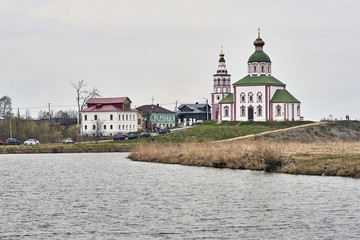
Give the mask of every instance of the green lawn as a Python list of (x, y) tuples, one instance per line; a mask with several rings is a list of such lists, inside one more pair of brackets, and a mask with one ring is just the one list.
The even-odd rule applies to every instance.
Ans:
[(183, 131), (176, 132), (169, 134), (159, 135), (155, 137), (156, 141), (161, 142), (172, 142), (176, 143), (189, 142), (193, 142), (214, 141), (228, 139), (246, 135), (287, 128), (300, 125), (313, 123), (309, 121), (281, 122), (222, 122), (222, 124), (217, 124), (216, 121), (209, 121), (199, 124), (195, 125), (194, 127)]

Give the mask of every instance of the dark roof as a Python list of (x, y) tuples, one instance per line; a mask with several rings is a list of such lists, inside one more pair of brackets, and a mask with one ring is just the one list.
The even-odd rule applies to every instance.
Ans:
[[(193, 114), (194, 113), (206, 113), (206, 104), (181, 104), (178, 108), (177, 114), (181, 113), (181, 114), (185, 113), (189, 113)], [(185, 108), (187, 107), (193, 111), (190, 112), (183, 112), (181, 111)], [(211, 107), (212, 106), (208, 105), (208, 111), (210, 111)]]
[(159, 106), (155, 105), (143, 105), (141, 106), (136, 108), (136, 109), (141, 111), (141, 112), (146, 114), (149, 113), (176, 113), (174, 112)]

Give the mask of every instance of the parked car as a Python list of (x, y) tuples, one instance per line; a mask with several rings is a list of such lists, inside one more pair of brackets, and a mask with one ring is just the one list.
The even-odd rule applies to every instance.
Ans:
[(20, 145), (21, 144), (20, 141), (14, 138), (7, 138), (4, 143), (6, 145)]
[(113, 134), (113, 139), (114, 141), (125, 140), (127, 138), (126, 135), (122, 134), (115, 134), (114, 136)]
[(160, 129), (159, 130), (159, 134), (163, 134), (170, 133), (170, 129), (166, 128), (162, 128)]
[(39, 143), (39, 141), (35, 139), (29, 139), (25, 141), (24, 144), (25, 145), (38, 145)]
[(0, 145), (4, 145), (4, 142), (0, 140)]
[(139, 134), (139, 137), (142, 138), (150, 137), (151, 135), (151, 134), (147, 132), (143, 132)]
[(65, 144), (74, 144), (75, 142), (70, 138), (66, 138), (62, 140), (62, 143)]
[(133, 134), (129, 134), (127, 137), (127, 139), (137, 139), (138, 137), (138, 135)]

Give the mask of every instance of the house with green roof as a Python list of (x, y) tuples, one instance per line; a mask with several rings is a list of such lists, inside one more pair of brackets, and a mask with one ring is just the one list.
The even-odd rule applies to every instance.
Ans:
[(291, 93), (286, 90), (286, 85), (272, 75), (271, 62), (270, 57), (262, 50), (265, 43), (261, 38), (259, 31), (258, 38), (254, 41), (255, 51), (249, 58), (247, 63), (248, 67), (248, 75), (244, 77), (232, 84), (232, 92), (231, 90), (230, 77), (231, 75), (227, 73), (223, 51), (221, 51), (218, 69), (216, 74), (214, 74), (214, 80), (212, 96), (212, 120), (239, 121), (294, 121), (301, 120), (301, 103)]

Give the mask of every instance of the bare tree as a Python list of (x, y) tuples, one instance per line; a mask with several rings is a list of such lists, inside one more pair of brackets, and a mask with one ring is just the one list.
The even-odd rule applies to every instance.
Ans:
[(7, 96), (2, 96), (4, 97), (0, 98), (0, 116), (4, 116), (3, 117), (8, 113), (11, 112), (11, 108), (12, 104), (11, 98)]
[(96, 143), (98, 143), (99, 138), (103, 135), (104, 132), (103, 127), (103, 121), (102, 121), (98, 118), (95, 123), (94, 135), (96, 139)]
[(87, 85), (87, 83), (83, 80), (79, 80), (79, 81), (75, 83), (73, 82), (71, 83), (73, 87), (76, 91), (76, 98), (78, 109), (78, 124), (80, 123), (81, 115), (81, 110), (83, 110), (85, 108), (86, 104), (87, 101), (92, 98), (98, 97), (101, 95), (100, 94), (99, 90), (95, 87), (94, 87), (90, 90), (86, 89)]

